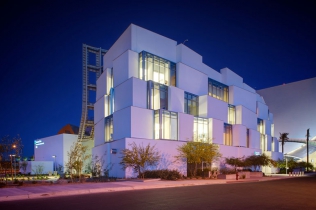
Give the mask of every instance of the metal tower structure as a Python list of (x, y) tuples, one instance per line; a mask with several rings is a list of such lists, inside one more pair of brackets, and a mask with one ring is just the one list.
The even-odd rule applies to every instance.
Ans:
[(99, 77), (101, 75), (103, 66), (102, 61), (103, 56), (106, 54), (107, 50), (102, 49), (83, 44), (82, 53), (83, 80), (82, 103), (82, 112), (79, 130), (78, 136), (78, 140), (82, 142), (93, 140), (94, 134), (94, 122), (93, 118), (94, 110), (95, 97), (93, 98), (96, 94), (96, 81)]

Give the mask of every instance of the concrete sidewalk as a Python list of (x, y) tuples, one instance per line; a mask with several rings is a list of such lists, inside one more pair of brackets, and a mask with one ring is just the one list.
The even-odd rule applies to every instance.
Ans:
[(153, 189), (158, 188), (181, 187), (187, 186), (210, 185), (216, 184), (237, 183), (253, 182), (264, 181), (268, 181), (280, 179), (294, 178), (295, 177), (283, 176), (277, 176), (273, 175), (275, 176), (252, 178), (248, 179), (232, 180), (216, 179), (206, 180), (202, 179), (198, 180), (189, 180), (191, 179), (176, 181), (163, 181), (159, 180), (142, 182), (132, 181), (103, 182), (101, 183), (82, 183), (67, 184), (44, 186), (21, 187), (5, 188), (0, 188), (0, 202), (4, 201), (39, 198), (57, 196), (74, 195), (94, 193), (109, 192), (126, 191), (130, 190)]

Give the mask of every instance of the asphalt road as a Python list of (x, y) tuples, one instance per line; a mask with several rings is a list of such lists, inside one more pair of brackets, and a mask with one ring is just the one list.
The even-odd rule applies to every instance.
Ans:
[(0, 202), (0, 209), (21, 209), (25, 210), (29, 209), (58, 210), (103, 209), (101, 210), (120, 209), (194, 209), (289, 209), (316, 209), (316, 177), (304, 177), (302, 178), (295, 178), (271, 181), (238, 183), (223, 184), (199, 186), (159, 189), (113, 192), (73, 196), (57, 197), (35, 199), (14, 201)]

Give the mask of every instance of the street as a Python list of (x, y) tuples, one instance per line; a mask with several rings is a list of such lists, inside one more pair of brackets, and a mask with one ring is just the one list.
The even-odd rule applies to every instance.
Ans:
[(77, 210), (84, 209), (316, 209), (316, 204), (315, 200), (316, 192), (316, 177), (301, 177), (299, 178), (286, 179), (271, 181), (267, 181), (238, 183), (232, 182), (228, 184), (222, 184), (198, 186), (143, 190), (112, 192), (91, 194), (72, 196), (57, 197), (1, 202), (0, 209), (21, 209), (25, 210), (30, 209), (43, 209), (47, 210), (66, 209), (73, 209)]

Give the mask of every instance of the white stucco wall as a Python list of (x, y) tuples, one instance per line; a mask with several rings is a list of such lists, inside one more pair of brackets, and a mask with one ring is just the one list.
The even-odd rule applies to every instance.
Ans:
[(70, 149), (74, 142), (76, 142), (78, 137), (77, 135), (69, 134), (61, 134), (44, 138), (42, 138), (37, 140), (42, 140), (43, 144), (36, 147), (34, 144), (34, 149), (35, 161), (54, 161), (53, 155), (57, 156), (56, 157), (56, 166), (60, 165), (65, 166), (65, 164), (68, 160), (68, 156), (67, 153)]
[[(208, 88), (207, 83), (208, 85), (208, 79), (207, 75), (182, 63), (177, 63), (177, 87), (183, 90), (196, 95), (204, 95), (208, 94)], [(207, 84), (205, 85), (199, 85), (201, 84)]]
[[(316, 93), (316, 77), (312, 78), (287, 84), (268, 88), (256, 91), (263, 96), (266, 103), (269, 107), (269, 109), (273, 114), (275, 135), (278, 139), (280, 133), (289, 133), (289, 138), (305, 139), (307, 129), (310, 128), (310, 132), (313, 138), (316, 133), (316, 117)], [(284, 152), (287, 153), (302, 146), (298, 143), (286, 143), (284, 148)]]

